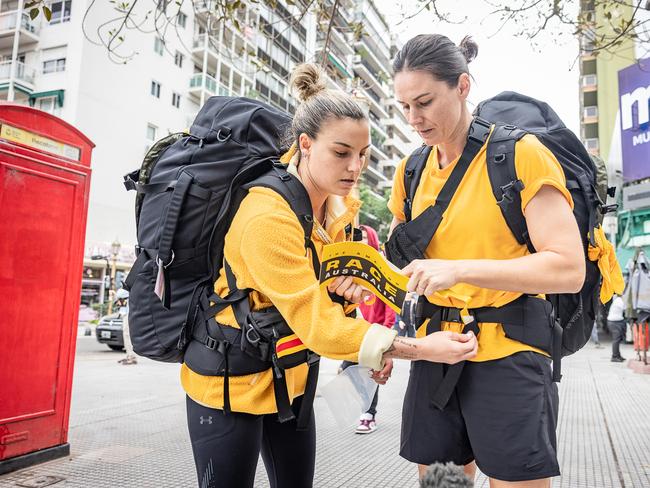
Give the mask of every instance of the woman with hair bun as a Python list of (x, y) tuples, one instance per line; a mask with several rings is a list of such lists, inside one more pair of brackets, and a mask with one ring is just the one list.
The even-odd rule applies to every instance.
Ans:
[[(389, 205), (394, 217), (387, 249), (390, 257), (410, 277), (408, 288), (420, 295), (423, 312), (416, 337), (422, 337), (440, 330), (461, 332), (474, 329), (479, 343), (478, 354), (468, 361), (449, 367), (433, 363), (413, 362), (403, 408), (401, 456), (419, 465), (421, 477), (429, 464), (437, 462), (465, 465), (467, 473), (473, 476), (476, 464), (490, 479), (490, 487), (549, 487), (551, 477), (559, 475), (556, 447), (558, 388), (552, 380), (549, 351), (528, 344), (530, 336), (545, 335), (539, 343), (550, 344), (553, 321), (549, 304), (538, 295), (549, 293), (577, 293), (585, 280), (585, 261), (577, 223), (572, 213), (573, 201), (565, 185), (565, 175), (556, 157), (530, 133), (516, 142), (515, 162), (521, 207), (535, 253), (519, 243), (503, 218), (491, 187), (485, 151), (494, 126), (471, 115), (466, 102), (472, 85), (467, 64), (477, 56), (478, 44), (466, 36), (458, 46), (441, 34), (414, 36), (397, 54), (393, 62), (395, 95), (409, 123), (422, 138), (424, 146), (398, 166)], [(408, 245), (409, 238), (426, 236), (416, 254)]]
[[(392, 357), (453, 363), (476, 355), (476, 341), (474, 335), (443, 332), (420, 339), (397, 338), (395, 332), (380, 325), (346, 316), (369, 292), (348, 278), (335, 280), (326, 288), (321, 287), (315, 275), (311, 256), (305, 252), (304, 231), (296, 215), (284, 198), (270, 188), (254, 186), (250, 189), (236, 212), (225, 238), (224, 257), (230, 268), (222, 269), (213, 289), (221, 298), (229, 296), (228, 274), (235, 279), (237, 290), (250, 290), (249, 301), (252, 312), (275, 310), (296, 337), (291, 343), (291, 348), (305, 348), (333, 359), (354, 361), (375, 370), (375, 380), (383, 384), (390, 374)], [(249, 375), (231, 375), (226, 383), (224, 377), (202, 375), (183, 364), (180, 380), (186, 393), (188, 425), (200, 488), (245, 488), (253, 486), (258, 459), (261, 454), (272, 487), (300, 488), (312, 486), (315, 460), (315, 424), (311, 407), (304, 427), (294, 419), (280, 423), (274, 387), (274, 367)], [(300, 101), (288, 136), (294, 147), (281, 159), (289, 163), (288, 170), (304, 186), (313, 210), (312, 247), (320, 257), (324, 244), (347, 239), (345, 228), (352, 223), (361, 203), (349, 194), (360, 176), (370, 144), (368, 119), (360, 106), (347, 94), (326, 89), (321, 68), (307, 64), (296, 67), (290, 85)], [(284, 369), (287, 400), (298, 418), (308, 376), (308, 365), (304, 363)], [(233, 307), (227, 307), (214, 316), (218, 326), (239, 329)], [(229, 409), (224, 405), (225, 391), (230, 396)], [(344, 298), (343, 306), (332, 299), (337, 295)]]

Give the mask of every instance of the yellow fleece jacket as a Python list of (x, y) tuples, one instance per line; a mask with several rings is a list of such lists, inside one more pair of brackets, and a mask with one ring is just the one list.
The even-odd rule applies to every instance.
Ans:
[[(379, 325), (372, 325), (364, 320), (346, 317), (343, 308), (330, 299), (327, 289), (320, 285), (313, 271), (311, 258), (305, 249), (303, 230), (296, 216), (282, 196), (268, 188), (256, 187), (249, 191), (236, 214), (225, 238), (224, 254), (233, 271), (240, 289), (252, 289), (249, 299), (253, 310), (259, 310), (273, 305), (277, 308), (293, 331), (306, 346), (320, 355), (336, 359), (354, 361), (373, 368), (380, 368), (382, 353), (389, 348), (395, 336), (395, 332)], [(230, 402), (233, 411), (255, 414), (277, 413), (273, 388), (272, 369), (252, 375), (230, 377)], [(214, 408), (223, 408), (223, 377), (198, 375), (184, 363), (181, 370), (181, 383), (188, 396), (200, 404)], [(328, 204), (327, 233), (334, 242), (345, 240), (345, 227), (352, 222), (360, 206), (360, 202), (353, 198), (330, 197)], [(285, 372), (290, 401), (304, 393), (308, 366), (302, 364)], [(215, 316), (218, 323), (239, 328), (230, 307)], [(215, 292), (224, 298), (229, 293), (223, 269), (215, 285)], [(311, 236), (320, 257), (324, 243), (315, 230)]]

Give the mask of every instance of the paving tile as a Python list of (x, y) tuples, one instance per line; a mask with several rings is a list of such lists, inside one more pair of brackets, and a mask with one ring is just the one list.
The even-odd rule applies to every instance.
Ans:
[[(71, 456), (0, 477), (0, 487), (10, 487), (46, 476), (64, 478), (51, 486), (58, 488), (175, 488), (196, 486), (196, 479), (185, 419), (184, 394), (179, 386), (179, 365), (162, 364), (142, 359), (137, 366), (121, 366), (115, 361), (122, 356), (96, 347), (92, 338), (79, 337), (75, 371), (69, 439), (71, 446)], [(596, 349), (588, 345), (584, 350), (563, 362), (563, 379), (560, 385), (560, 414), (558, 428), (558, 454), (563, 475), (552, 482), (554, 488), (650, 488), (650, 376), (633, 373), (625, 364), (611, 364), (608, 349)], [(340, 429), (320, 394), (316, 397), (317, 445), (315, 487), (367, 488), (374, 487), (417, 488), (416, 468), (398, 456), (402, 397), (407, 383), (408, 363), (398, 361), (390, 383), (380, 388), (376, 432), (369, 435), (355, 435), (353, 427)], [(323, 360), (320, 381), (322, 385), (334, 377), (338, 365), (336, 361)], [(261, 488), (270, 486), (260, 458), (254, 486)], [(488, 488), (488, 480), (479, 472), (475, 482), (476, 488)], [(621, 350), (626, 357), (633, 357), (629, 345)]]

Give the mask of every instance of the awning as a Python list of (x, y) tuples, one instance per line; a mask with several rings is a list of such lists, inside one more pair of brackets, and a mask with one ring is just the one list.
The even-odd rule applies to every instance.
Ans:
[(342, 66), (340, 62), (330, 53), (328, 53), (328, 58), (341, 73), (345, 76), (349, 78), (353, 78), (353, 76), (348, 72), (344, 66)]
[(37, 99), (42, 98), (53, 97), (57, 97), (58, 106), (61, 107), (63, 106), (64, 98), (64, 92), (63, 88), (58, 90), (53, 90), (47, 91), (37, 92), (30, 94), (29, 98), (29, 102), (30, 106), (34, 106)]

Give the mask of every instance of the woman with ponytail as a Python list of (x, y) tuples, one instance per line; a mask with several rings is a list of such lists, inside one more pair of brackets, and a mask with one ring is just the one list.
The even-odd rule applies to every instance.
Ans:
[[(375, 370), (376, 381), (384, 383), (391, 372), (392, 357), (455, 363), (476, 354), (476, 340), (472, 335), (443, 332), (420, 339), (397, 338), (395, 332), (382, 326), (348, 316), (369, 292), (349, 279), (340, 279), (331, 283), (328, 289), (321, 286), (315, 275), (311, 256), (306, 255), (304, 231), (296, 215), (283, 197), (271, 188), (251, 187), (236, 212), (225, 238), (224, 257), (230, 268), (221, 272), (214, 286), (215, 291), (222, 299), (230, 294), (227, 276), (231, 271), (238, 290), (250, 290), (249, 301), (252, 313), (275, 310), (295, 336), (289, 344), (294, 349), (309, 349), (317, 354), (335, 359), (354, 361)], [(181, 383), (187, 395), (187, 419), (199, 484), (203, 488), (248, 488), (253, 486), (258, 459), (261, 453), (272, 488), (304, 488), (312, 486), (315, 460), (315, 424), (311, 407), (304, 427), (299, 428), (295, 419), (278, 422), (278, 407), (274, 393), (274, 367), (249, 375), (231, 375), (226, 383), (223, 377), (200, 374), (184, 364), (181, 371)], [(304, 186), (313, 210), (312, 247), (320, 257), (324, 244), (347, 239), (345, 229), (352, 223), (361, 203), (349, 194), (360, 176), (370, 146), (369, 121), (360, 106), (347, 94), (326, 89), (323, 74), (319, 67), (308, 64), (298, 66), (292, 76), (291, 86), (299, 101), (288, 137), (294, 147), (281, 159), (289, 163), (287, 170)], [(308, 364), (304, 363), (284, 369), (289, 406), (298, 417), (308, 377)], [(239, 327), (232, 307), (226, 307), (214, 317), (218, 326), (231, 330)], [(224, 407), (225, 393), (229, 395), (230, 409)], [(332, 299), (343, 296), (343, 306)]]
[[(410, 277), (407, 288), (426, 298), (421, 300), (423, 315), (415, 337), (424, 337), (437, 331), (475, 331), (480, 345), (476, 357), (451, 367), (433, 363), (413, 362), (403, 408), (401, 456), (419, 465), (421, 477), (428, 465), (437, 462), (465, 465), (467, 474), (473, 475), (476, 465), (490, 478), (491, 488), (512, 487), (540, 488), (550, 486), (550, 477), (560, 475), (555, 446), (558, 405), (557, 385), (552, 381), (549, 350), (530, 345), (530, 337), (544, 335), (543, 344), (550, 344), (553, 320), (549, 303), (539, 295), (549, 293), (574, 293), (580, 290), (585, 277), (584, 253), (562, 167), (551, 152), (530, 133), (516, 142), (515, 163), (518, 180), (516, 185), (534, 253), (518, 242), (502, 216), (489, 180), (486, 148), (494, 126), (471, 115), (466, 103), (472, 85), (468, 65), (478, 54), (478, 45), (468, 36), (457, 46), (444, 35), (416, 35), (397, 53), (393, 63), (395, 96), (411, 126), (418, 132), (424, 144), (417, 152), (419, 166), (410, 166), (406, 157), (397, 168), (389, 206), (394, 216), (387, 248), (391, 259), (403, 266), (403, 272)], [(418, 256), (404, 243), (413, 236), (427, 235)]]

